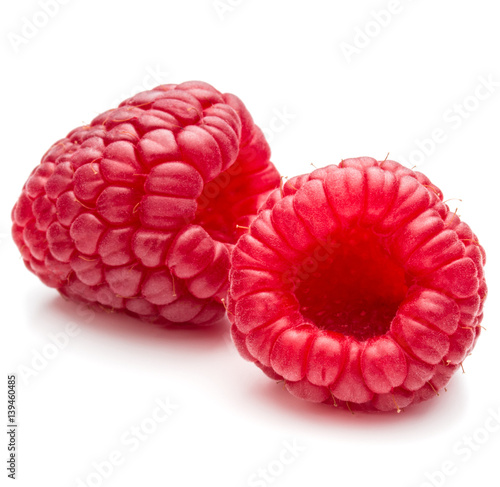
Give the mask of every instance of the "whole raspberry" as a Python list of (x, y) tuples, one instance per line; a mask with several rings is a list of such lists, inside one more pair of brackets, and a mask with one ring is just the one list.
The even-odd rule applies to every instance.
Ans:
[(26, 266), (44, 282), (69, 298), (129, 313), (143, 319), (171, 323), (209, 324), (222, 317), (225, 311), (220, 299), (227, 293), (230, 252), (239, 235), (237, 226), (247, 226), (270, 191), (279, 185), (279, 175), (269, 159), (270, 151), (261, 131), (255, 124), (242, 102), (234, 95), (221, 93), (208, 84), (196, 81), (173, 85), (164, 85), (136, 95), (97, 117), (88, 125), (77, 128), (51, 147), (31, 174), (12, 213), (14, 239), (20, 250)]
[(442, 192), (421, 173), (412, 171), (393, 161), (379, 161), (364, 157), (345, 161), (289, 180), (282, 189), (272, 193), (246, 235), (241, 238), (233, 251), (229, 296), (229, 313), (234, 341), (243, 357), (254, 362), (271, 378), (283, 380), (289, 392), (303, 399), (366, 411), (394, 411), (438, 394), (473, 348), (481, 330), (482, 310), (487, 291), (483, 270), (485, 253), (471, 229), (442, 202)]

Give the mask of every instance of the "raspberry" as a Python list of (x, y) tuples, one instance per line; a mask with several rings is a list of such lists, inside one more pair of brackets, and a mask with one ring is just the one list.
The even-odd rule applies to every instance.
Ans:
[(27, 267), (47, 285), (56, 288), (66, 297), (167, 324), (187, 322), (209, 325), (226, 313), (220, 299), (226, 294), (228, 285), (229, 254), (241, 231), (237, 228), (249, 224), (270, 191), (279, 185), (279, 175), (269, 159), (270, 151), (261, 131), (254, 123), (243, 103), (234, 95), (221, 93), (208, 84), (194, 81), (175, 85), (164, 85), (136, 95), (97, 117), (87, 126), (79, 127), (51, 147), (29, 177), (13, 210), (13, 236)]
[(233, 340), (242, 356), (253, 362), (272, 378), (284, 381), (288, 392), (300, 398), (356, 410), (373, 411), (397, 410), (437, 395), (473, 348), (481, 330), (483, 304), (487, 293), (483, 270), (485, 254), (474, 233), (442, 200), (442, 192), (421, 173), (412, 171), (393, 161), (378, 161), (365, 157), (345, 161), (290, 180), (280, 189), (272, 192), (246, 235), (242, 236), (233, 250), (228, 305)]

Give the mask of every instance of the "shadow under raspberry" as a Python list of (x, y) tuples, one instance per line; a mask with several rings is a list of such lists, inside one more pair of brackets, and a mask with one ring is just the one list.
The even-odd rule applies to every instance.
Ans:
[(441, 389), (438, 396), (433, 400), (411, 405), (399, 413), (395, 411), (385, 412), (371, 412), (355, 411), (352, 415), (348, 410), (321, 403), (313, 403), (302, 400), (298, 400), (288, 393), (282, 382), (270, 381), (263, 376), (261, 381), (256, 380), (248, 390), (248, 395), (258, 403), (266, 405), (262, 407), (266, 414), (275, 414), (292, 423), (299, 421), (322, 427), (326, 425), (332, 426), (332, 432), (337, 428), (345, 428), (354, 431), (372, 431), (397, 438), (405, 434), (409, 438), (416, 438), (432, 436), (436, 430), (446, 428), (455, 428), (459, 431), (464, 418), (468, 414), (466, 405), (468, 398), (465, 385), (459, 373), (451, 379), (446, 391)]
[(229, 324), (225, 318), (209, 326), (199, 326), (190, 324), (168, 325), (146, 322), (119, 312), (112, 312), (78, 303), (56, 296), (47, 303), (46, 307), (50, 313), (61, 317), (63, 321), (74, 322), (84, 331), (88, 330), (104, 338), (115, 337), (117, 342), (132, 341), (138, 346), (137, 355), (141, 356), (141, 349), (138, 345), (161, 347), (168, 351), (169, 346), (183, 347), (186, 353), (194, 352), (198, 353), (206, 349), (225, 347), (224, 337), (228, 334)]

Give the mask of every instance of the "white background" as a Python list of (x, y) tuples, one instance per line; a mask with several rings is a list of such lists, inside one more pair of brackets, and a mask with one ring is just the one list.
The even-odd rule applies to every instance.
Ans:
[[(229, 486), (378, 485), (404, 487), (431, 485), (463, 487), (475, 484), (500, 485), (498, 462), (500, 433), (491, 413), (500, 414), (498, 208), (500, 81), (499, 1), (361, 0), (354, 2), (267, 0), (178, 1), (66, 0), (50, 18), (45, 16), (38, 0), (3, 1), (1, 20), (1, 148), (2, 166), (0, 198), (2, 333), (2, 423), (6, 417), (7, 373), (18, 373), (18, 484), (22, 486)], [(53, 142), (131, 94), (164, 82), (180, 82), (198, 78), (240, 96), (269, 138), (275, 163), (282, 175), (291, 176), (349, 157), (368, 156), (397, 159), (424, 172), (443, 190), (451, 205), (470, 224), (488, 253), (487, 276), (490, 293), (483, 323), (486, 329), (472, 355), (441, 396), (398, 414), (358, 415), (298, 401), (234, 352), (225, 325), (207, 330), (158, 330), (126, 316), (77, 313), (77, 306), (64, 301), (26, 270), (10, 237), (10, 211), (29, 173)], [(72, 321), (79, 333), (40, 370), (24, 380), (26, 370), (51, 341), (51, 334), (63, 333)], [(104, 462), (116, 450), (125, 459), (104, 479), (96, 476), (95, 464)], [(154, 424), (149, 419), (165, 397), (177, 407), (164, 422)], [(157, 430), (143, 437), (139, 447), (130, 441), (134, 425)], [(7, 458), (7, 435), (1, 435), (2, 466)], [(297, 452), (282, 455), (286, 444), (297, 444)], [(489, 79), (489, 89), (477, 87)], [(260, 467), (269, 475), (259, 477)]]

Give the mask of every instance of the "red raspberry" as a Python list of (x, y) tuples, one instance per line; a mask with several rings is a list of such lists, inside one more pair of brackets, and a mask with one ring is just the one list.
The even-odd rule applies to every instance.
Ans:
[(233, 252), (229, 297), (229, 314), (234, 342), (243, 357), (254, 362), (271, 378), (283, 380), (289, 392), (301, 398), (366, 411), (397, 410), (435, 395), (443, 388), (474, 346), (481, 330), (482, 310), (487, 291), (483, 270), (485, 253), (471, 229), (443, 203), (441, 191), (421, 173), (412, 171), (393, 161), (378, 161), (367, 157), (344, 160), (339, 166), (333, 165), (293, 179), (271, 194), (247, 234), (240, 239)]
[(241, 101), (234, 95), (221, 93), (208, 84), (201, 82), (188, 82), (177, 85), (164, 85), (136, 95), (94, 119), (89, 125), (77, 128), (52, 146), (30, 176), (13, 211), (13, 236), (27, 267), (45, 283), (69, 298), (126, 312), (144, 319), (170, 323), (190, 322), (208, 325), (224, 315), (221, 299), (226, 293), (228, 284), (229, 254), (239, 235), (236, 225), (248, 225), (271, 190), (279, 185), (279, 175), (269, 159), (270, 151), (262, 133)]

